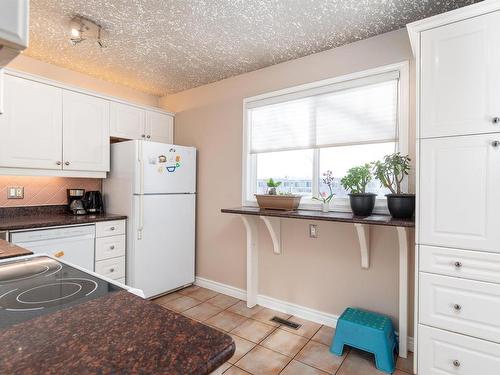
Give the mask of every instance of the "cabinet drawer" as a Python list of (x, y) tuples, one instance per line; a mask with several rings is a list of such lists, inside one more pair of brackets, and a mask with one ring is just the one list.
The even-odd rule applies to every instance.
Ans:
[(500, 254), (454, 249), (420, 245), (420, 256), (419, 262), (421, 271), (433, 273), (496, 283), (500, 283)]
[(121, 235), (117, 236), (113, 236), (98, 238), (96, 238), (96, 261), (124, 256), (125, 254), (125, 235)]
[(500, 342), (500, 285), (489, 283), (423, 273), (419, 276), (419, 310), (420, 322), (424, 324), (493, 341)]
[(103, 237), (119, 235), (125, 234), (125, 220), (115, 220), (117, 221), (96, 222), (96, 237)]
[(98, 261), (95, 264), (95, 272), (101, 275), (108, 277), (112, 279), (119, 279), (125, 277), (125, 257), (120, 257)]
[(115, 281), (116, 281), (125, 285), (126, 285), (126, 281), (125, 283), (126, 280), (124, 276), (123, 278), (115, 279)]
[(493, 343), (429, 327), (423, 325), (419, 325), (418, 348), (418, 373), (424, 375), (498, 375), (500, 372), (500, 345)]

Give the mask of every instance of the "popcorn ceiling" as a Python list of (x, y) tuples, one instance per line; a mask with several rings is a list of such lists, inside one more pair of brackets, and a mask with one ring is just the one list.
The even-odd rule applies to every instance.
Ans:
[[(30, 45), (24, 54), (44, 61), (158, 96), (167, 95), (275, 64), (305, 56), (404, 27), (407, 23), (477, 2), (477, 0), (110, 0), (31, 0), (30, 21)], [(85, 41), (74, 47), (69, 42), (69, 20), (75, 15), (86, 16), (104, 27), (106, 48), (101, 50), (94, 41)]]

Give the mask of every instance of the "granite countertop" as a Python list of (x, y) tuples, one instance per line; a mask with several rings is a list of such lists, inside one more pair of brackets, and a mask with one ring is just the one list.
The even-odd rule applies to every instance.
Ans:
[(410, 219), (397, 219), (393, 218), (389, 215), (374, 214), (366, 217), (355, 216), (351, 213), (330, 211), (325, 213), (320, 211), (310, 210), (303, 210), (287, 211), (264, 209), (257, 207), (244, 206), (235, 208), (221, 209), (222, 213), (242, 214), (246, 215), (265, 216), (284, 218), (340, 222), (388, 226), (411, 227), (415, 227), (415, 222), (414, 218)]
[(0, 239), (0, 259), (4, 259), (14, 257), (33, 254), (32, 252), (28, 250), (10, 243), (4, 240)]
[(25, 229), (31, 229), (55, 226), (62, 226), (82, 224), (105, 221), (120, 220), (128, 218), (124, 215), (106, 214), (71, 215), (66, 212), (66, 206), (48, 206), (28, 207), (0, 208), (0, 231), (7, 231)]
[(85, 303), (12, 326), (0, 332), (0, 373), (5, 374), (130, 374), (134, 373), (149, 374), (167, 374), (171, 375), (208, 374), (229, 359), (235, 351), (235, 344), (230, 336), (122, 290)]

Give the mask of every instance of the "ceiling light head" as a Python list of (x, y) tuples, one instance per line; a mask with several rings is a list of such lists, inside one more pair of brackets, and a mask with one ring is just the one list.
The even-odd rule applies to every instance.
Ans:
[(82, 42), (87, 39), (94, 39), (97, 43), (99, 47), (104, 48), (105, 45), (102, 39), (102, 34), (103, 32), (102, 27), (95, 22), (87, 18), (78, 15), (73, 17), (70, 21), (69, 25), (70, 31), (70, 41), (72, 45), (76, 45)]

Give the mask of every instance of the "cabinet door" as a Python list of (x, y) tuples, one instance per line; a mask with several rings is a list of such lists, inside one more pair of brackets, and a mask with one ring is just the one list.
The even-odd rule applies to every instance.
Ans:
[(110, 136), (123, 139), (142, 139), (141, 135), (144, 134), (145, 126), (145, 111), (139, 108), (121, 103), (110, 102)]
[(455, 135), (474, 134), (500, 131), (500, 11), (473, 18), (423, 32), (421, 38), (421, 138)]
[(146, 135), (147, 139), (156, 142), (166, 143), (170, 144), (173, 143), (173, 116), (153, 111), (146, 111)]
[(500, 230), (498, 217), (500, 210), (500, 146), (496, 146), (496, 141), (500, 141), (500, 134), (487, 134), (461, 137), (428, 139), (421, 140), (420, 186), (420, 212), (419, 219), (420, 229), (419, 240), (421, 244), (485, 251), (500, 252)]
[(4, 78), (4, 113), (0, 115), (0, 167), (51, 169), (61, 169), (62, 151), (62, 94), (61, 89), (29, 80), (11, 76), (6, 74)]
[(109, 171), (110, 156), (109, 131), (109, 101), (88, 95), (67, 91), (63, 92), (63, 150), (64, 170), (87, 171)]

